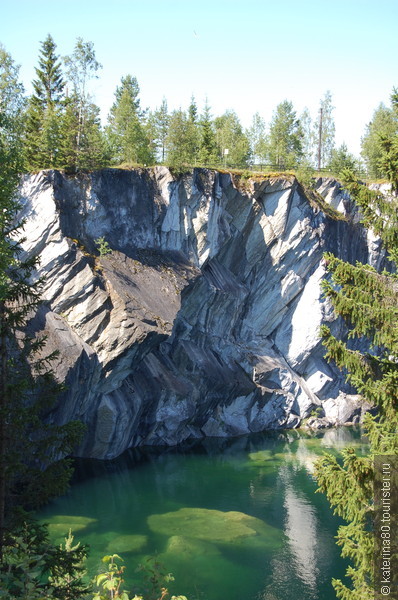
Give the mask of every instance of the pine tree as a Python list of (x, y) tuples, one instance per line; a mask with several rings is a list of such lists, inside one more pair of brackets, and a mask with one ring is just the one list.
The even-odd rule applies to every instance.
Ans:
[(35, 169), (57, 167), (61, 165), (60, 140), (61, 134), (60, 121), (62, 116), (65, 84), (61, 69), (61, 62), (55, 52), (56, 46), (52, 38), (49, 34), (45, 41), (41, 43), (41, 47), (39, 59), (39, 67), (35, 68), (37, 79), (32, 82), (34, 91), (30, 99), (27, 114), (25, 145), (25, 161), (27, 169)]
[[(370, 454), (366, 457), (358, 457), (353, 448), (347, 448), (342, 454), (342, 463), (331, 455), (326, 455), (316, 464), (316, 476), (320, 490), (326, 494), (336, 513), (348, 522), (338, 529), (337, 543), (342, 547), (342, 556), (350, 558), (351, 564), (346, 573), (353, 580), (350, 588), (340, 580), (332, 580), (337, 596), (343, 600), (372, 600), (375, 596), (374, 563), (374, 536), (372, 531), (373, 503), (374, 457), (381, 454), (394, 455), (398, 454), (398, 341), (398, 303), (397, 299), (398, 281), (397, 275), (386, 270), (380, 273), (370, 266), (359, 263), (355, 265), (348, 264), (327, 253), (325, 260), (328, 270), (332, 275), (332, 280), (324, 283), (325, 294), (332, 302), (337, 314), (343, 317), (350, 326), (349, 338), (368, 340), (369, 349), (366, 353), (350, 349), (349, 344), (335, 338), (326, 326), (322, 327), (323, 342), (327, 350), (326, 357), (348, 372), (347, 378), (363, 398), (378, 407), (377, 418), (367, 413), (364, 423), (370, 445)], [(357, 180), (351, 172), (345, 172), (345, 187), (361, 208), (364, 224), (372, 229), (383, 240), (393, 266), (398, 264), (398, 203), (396, 197), (388, 198), (371, 190)]]

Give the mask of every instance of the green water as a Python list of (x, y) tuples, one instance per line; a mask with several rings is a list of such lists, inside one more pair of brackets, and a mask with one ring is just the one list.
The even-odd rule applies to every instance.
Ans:
[(341, 428), (311, 436), (296, 431), (250, 436), (232, 440), (209, 440), (186, 447), (158, 450), (133, 450), (112, 462), (80, 461), (70, 492), (47, 507), (39, 516), (49, 524), (53, 541), (60, 542), (70, 526), (77, 540), (90, 544), (89, 572), (94, 573), (100, 569), (100, 559), (104, 554), (117, 553), (123, 557), (126, 568), (126, 581), (130, 590), (138, 593), (136, 567), (154, 555), (176, 579), (168, 588), (173, 594), (184, 594), (191, 600), (334, 600), (335, 596), (329, 580), (333, 577), (343, 577), (346, 566), (333, 539), (340, 521), (333, 516), (324, 495), (315, 494), (316, 485), (311, 474), (314, 460), (325, 450), (335, 452), (347, 445), (353, 445), (366, 453), (366, 444), (357, 431)]

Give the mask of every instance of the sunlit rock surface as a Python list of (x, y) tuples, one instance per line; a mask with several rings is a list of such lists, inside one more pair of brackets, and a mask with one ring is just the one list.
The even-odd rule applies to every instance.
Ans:
[[(48, 334), (48, 349), (60, 349), (61, 357), (56, 373), (67, 387), (53, 416), (59, 423), (76, 417), (88, 425), (78, 455), (112, 459), (130, 446), (175, 444), (185, 439), (206, 436), (233, 436), (266, 429), (298, 427), (317, 407), (329, 423), (344, 422), (362, 413), (355, 400), (350, 408), (348, 390), (340, 373), (326, 362), (318, 333), (320, 324), (326, 321), (335, 333), (345, 332), (340, 321), (335, 321), (330, 305), (322, 298), (320, 284), (325, 275), (322, 253), (330, 250), (343, 259), (381, 264), (378, 242), (361, 227), (351, 201), (334, 180), (319, 180), (316, 187), (333, 209), (339, 210), (344, 219), (326, 215), (312, 198), (311, 203), (294, 178), (244, 178), (199, 168), (176, 181), (166, 167), (132, 171), (111, 169), (71, 177), (52, 170), (25, 177), (21, 188), (27, 252), (41, 254), (40, 275), (45, 275), (44, 304), (31, 327)], [(99, 257), (95, 240), (103, 236), (113, 252)]]

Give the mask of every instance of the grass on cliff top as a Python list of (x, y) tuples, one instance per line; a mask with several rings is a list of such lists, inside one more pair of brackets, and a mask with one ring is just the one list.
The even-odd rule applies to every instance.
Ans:
[[(215, 167), (180, 165), (176, 166), (164, 165), (168, 168), (173, 176), (177, 179), (181, 178), (186, 174), (192, 173), (195, 168), (213, 170), (225, 174), (230, 174), (237, 188), (246, 193), (250, 191), (249, 186), (250, 182), (260, 182), (266, 179), (274, 179), (283, 178), (288, 180), (293, 183), (295, 179), (312, 206), (321, 210), (328, 216), (334, 220), (347, 221), (347, 217), (325, 202), (324, 198), (317, 192), (311, 188), (302, 180), (300, 171), (292, 170), (288, 170), (278, 171), (272, 170), (252, 171), (248, 169), (241, 169), (222, 167)], [(110, 167), (121, 170), (128, 170), (153, 168), (155, 165), (148, 166), (130, 162), (126, 162)], [(313, 177), (324, 176), (325, 174), (313, 172)], [(383, 180), (374, 181), (366, 183), (385, 183)], [(333, 177), (332, 174), (329, 175), (339, 181), (338, 177)]]
[(304, 184), (298, 181), (298, 183), (309, 202), (312, 207), (320, 209), (323, 213), (329, 217), (334, 220), (341, 221), (349, 221), (348, 217), (327, 203), (323, 197), (317, 191), (310, 188)]

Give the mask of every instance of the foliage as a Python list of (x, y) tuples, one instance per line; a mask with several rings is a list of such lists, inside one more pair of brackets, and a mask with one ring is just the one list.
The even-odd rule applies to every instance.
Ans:
[(103, 256), (108, 254), (112, 252), (112, 249), (110, 248), (108, 243), (103, 236), (100, 236), (100, 237), (94, 240), (97, 246), (100, 256)]
[(80, 600), (84, 594), (90, 591), (91, 586), (84, 582), (85, 571), (83, 566), (87, 553), (87, 548), (78, 544), (73, 545), (73, 537), (71, 532), (65, 540), (65, 545), (55, 546), (49, 541), (47, 528), (26, 515), (24, 519), (8, 537), (0, 567), (0, 597), (9, 600)]
[(162, 164), (164, 163), (166, 155), (166, 148), (170, 117), (168, 110), (167, 100), (163, 98), (161, 106), (151, 113), (149, 115), (147, 126), (148, 133), (150, 140), (151, 140), (158, 158)]
[[(116, 554), (111, 555), (107, 555), (102, 558), (102, 562), (108, 565), (108, 569), (106, 573), (100, 573), (95, 579), (95, 585), (102, 589), (94, 595), (93, 600), (107, 600), (107, 598), (125, 600), (129, 600), (129, 596), (127, 592), (123, 591), (121, 588), (124, 581), (122, 576), (124, 571), (124, 566), (119, 567), (115, 560), (122, 561), (121, 557)], [(137, 596), (134, 598), (138, 600)]]
[(395, 123), (395, 129), (393, 135), (380, 134), (379, 139), (380, 153), (379, 166), (387, 176), (392, 185), (392, 189), (397, 195), (398, 191), (398, 89), (394, 88), (391, 97), (392, 111)]
[(99, 110), (92, 102), (88, 89), (89, 80), (97, 77), (97, 71), (102, 67), (96, 59), (94, 47), (92, 42), (84, 42), (82, 38), (77, 38), (74, 50), (71, 55), (63, 58), (67, 69), (67, 76), (72, 85), (72, 91), (67, 102), (64, 126), (64, 144), (63, 151), (65, 158), (65, 165), (69, 170), (90, 169), (101, 167), (107, 162), (105, 143), (100, 125)]
[(199, 147), (199, 163), (202, 165), (212, 165), (217, 163), (219, 159), (217, 148), (216, 136), (213, 123), (210, 112), (210, 107), (206, 98), (204, 109), (199, 121), (200, 140)]
[(23, 94), (24, 90), (22, 84), (18, 81), (19, 73), (19, 67), (15, 65), (10, 55), (0, 43), (0, 162), (1, 166), (0, 175), (0, 200), (3, 198), (11, 198), (19, 179), (19, 174), (22, 167), (22, 162), (21, 158), (22, 150), (23, 113), (25, 104)]
[(360, 166), (358, 161), (352, 154), (348, 152), (348, 148), (344, 142), (340, 147), (331, 151), (331, 155), (329, 165), (328, 163), (328, 168), (335, 176), (339, 177), (345, 170), (349, 170), (354, 173), (358, 173), (360, 170)]
[(365, 134), (361, 141), (361, 153), (365, 163), (368, 175), (373, 178), (382, 178), (388, 176), (382, 161), (382, 156), (383, 152), (381, 144), (381, 140), (387, 140), (393, 138), (398, 132), (398, 120), (396, 111), (391, 108), (386, 107), (383, 103), (374, 111), (372, 121), (366, 127)]
[(42, 280), (33, 278), (38, 263), (35, 257), (23, 255), (22, 246), (23, 240), (22, 233), (23, 223), (16, 222), (16, 216), (20, 206), (15, 196), (21, 167), (20, 137), (22, 113), (21, 87), (17, 84), (17, 72), (9, 56), (4, 51), (1, 55), (0, 86), (1, 123), (0, 132), (0, 159), (2, 166), (0, 177), (0, 560), (6, 532), (7, 519), (11, 517), (13, 508), (18, 505), (36, 506), (65, 490), (71, 473), (70, 462), (61, 458), (70, 453), (80, 436), (81, 428), (77, 422), (61, 426), (51, 424), (50, 413), (60, 389), (56, 381), (52, 367), (56, 354), (45, 355), (45, 339), (27, 332), (27, 324), (40, 305)]
[[(53, 38), (49, 35), (41, 44), (32, 94), (28, 101), (24, 119), (24, 169), (37, 170), (44, 168), (62, 168), (69, 172), (101, 168), (110, 164), (153, 164), (156, 160), (170, 165), (179, 171), (195, 165), (245, 168), (252, 164), (271, 164), (282, 171), (296, 166), (304, 161), (308, 166), (313, 166), (317, 147), (320, 151), (320, 167), (330, 163), (334, 142), (334, 122), (332, 115), (331, 93), (327, 92), (319, 104), (322, 111), (322, 128), (319, 117), (313, 121), (307, 108), (298, 120), (291, 104), (286, 100), (277, 106), (267, 134), (265, 121), (258, 112), (254, 114), (250, 127), (244, 132), (237, 114), (231, 109), (220, 116), (212, 119), (207, 98), (201, 115), (193, 96), (187, 110), (179, 109), (169, 114), (166, 98), (155, 111), (142, 110), (138, 99), (139, 89), (137, 78), (130, 75), (123, 77), (115, 92), (115, 101), (109, 113), (107, 127), (102, 127), (98, 109), (89, 93), (90, 81), (96, 77), (101, 66), (96, 57), (93, 43), (77, 38), (73, 52), (63, 59), (64, 71)], [(380, 136), (388, 135), (397, 129), (395, 111), (384, 108), (386, 127), (372, 122), (363, 141), (363, 151), (371, 176), (387, 174), (395, 149), (386, 141), (384, 145)]]
[(61, 69), (61, 62), (55, 52), (56, 46), (52, 38), (49, 34), (41, 44), (41, 49), (39, 59), (39, 67), (35, 68), (37, 79), (33, 81), (33, 93), (29, 101), (27, 113), (24, 150), (26, 167), (29, 169), (59, 167), (61, 163), (61, 142), (62, 128), (60, 124), (64, 99), (63, 95), (65, 84)]
[(303, 155), (302, 144), (303, 133), (299, 121), (293, 108), (293, 104), (289, 101), (285, 100), (276, 107), (270, 126), (268, 152), (270, 163), (281, 169), (291, 168), (299, 163)]
[(264, 121), (258, 112), (253, 116), (251, 126), (246, 133), (250, 144), (250, 151), (252, 162), (255, 164), (263, 164), (267, 162), (267, 151), (266, 126)]
[[(130, 600), (130, 594), (123, 589), (124, 580), (123, 575), (125, 570), (125, 566), (120, 566), (115, 562), (124, 560), (117, 554), (103, 556), (102, 562), (108, 565), (107, 571), (96, 576), (95, 580), (95, 584), (100, 590), (94, 595), (93, 600), (107, 600), (109, 599)], [(163, 566), (156, 559), (151, 557), (147, 560), (145, 565), (140, 565), (137, 570), (144, 572), (144, 583), (146, 590), (145, 600), (165, 600), (169, 595), (168, 589), (164, 585), (174, 581), (173, 575), (165, 571)], [(185, 596), (176, 596), (172, 595), (171, 600), (188, 600)], [(143, 596), (134, 595), (131, 600), (143, 600)]]
[[(341, 526), (338, 531), (337, 542), (342, 547), (342, 556), (349, 558), (352, 564), (347, 570), (347, 574), (352, 580), (352, 586), (348, 587), (341, 580), (332, 580), (337, 596), (343, 600), (371, 600), (374, 596), (373, 562), (374, 542), (372, 532), (374, 456), (380, 454), (398, 454), (398, 364), (396, 358), (398, 354), (398, 306), (397, 299), (398, 279), (396, 275), (386, 271), (379, 273), (372, 267), (359, 263), (352, 266), (327, 253), (324, 260), (328, 270), (332, 275), (332, 281), (324, 281), (324, 293), (332, 302), (336, 313), (344, 318), (350, 327), (349, 339), (368, 340), (369, 348), (366, 353), (351, 349), (348, 342), (336, 339), (326, 326), (322, 327), (323, 342), (327, 350), (326, 357), (347, 372), (347, 378), (363, 397), (378, 408), (377, 417), (366, 414), (364, 425), (370, 444), (370, 456), (361, 458), (357, 456), (353, 448), (346, 448), (342, 454), (342, 463), (334, 457), (328, 454), (318, 461), (315, 469), (320, 491), (324, 492), (337, 513), (347, 521), (347, 525)], [(398, 257), (398, 239), (397, 198), (386, 198), (357, 181), (353, 173), (344, 171), (345, 187), (361, 208), (364, 224), (381, 237), (389, 253), (390, 260), (396, 264)]]
[(91, 591), (91, 585), (85, 582), (87, 572), (84, 565), (86, 560), (88, 551), (86, 546), (81, 546), (80, 542), (73, 544), (74, 540), (71, 530), (69, 530), (69, 534), (65, 539), (65, 544), (56, 549), (50, 568), (51, 573), (48, 579), (50, 585), (53, 589), (60, 600), (71, 600), (81, 598), (81, 596)]
[(296, 177), (300, 183), (304, 188), (309, 190), (314, 188), (316, 182), (315, 175), (315, 171), (313, 167), (308, 163), (303, 161), (295, 171)]
[(136, 78), (129, 75), (121, 79), (121, 84), (116, 90), (115, 97), (115, 101), (110, 110), (108, 120), (109, 124), (107, 130), (107, 134), (113, 159), (118, 164), (125, 162), (148, 164), (152, 163), (154, 158), (150, 150), (150, 145), (145, 126), (144, 118), (145, 114), (140, 108), (139, 93), (139, 86)]
[(183, 166), (196, 164), (198, 157), (199, 133), (198, 124), (192, 118), (188, 112), (178, 109), (171, 114), (166, 142), (166, 155), (168, 164), (179, 169)]
[[(218, 154), (220, 159), (224, 158), (224, 166), (230, 166), (242, 168), (247, 167), (250, 159), (250, 145), (237, 115), (234, 111), (228, 110), (214, 121), (216, 140), (218, 150)], [(228, 150), (228, 154), (225, 154), (225, 150)]]

